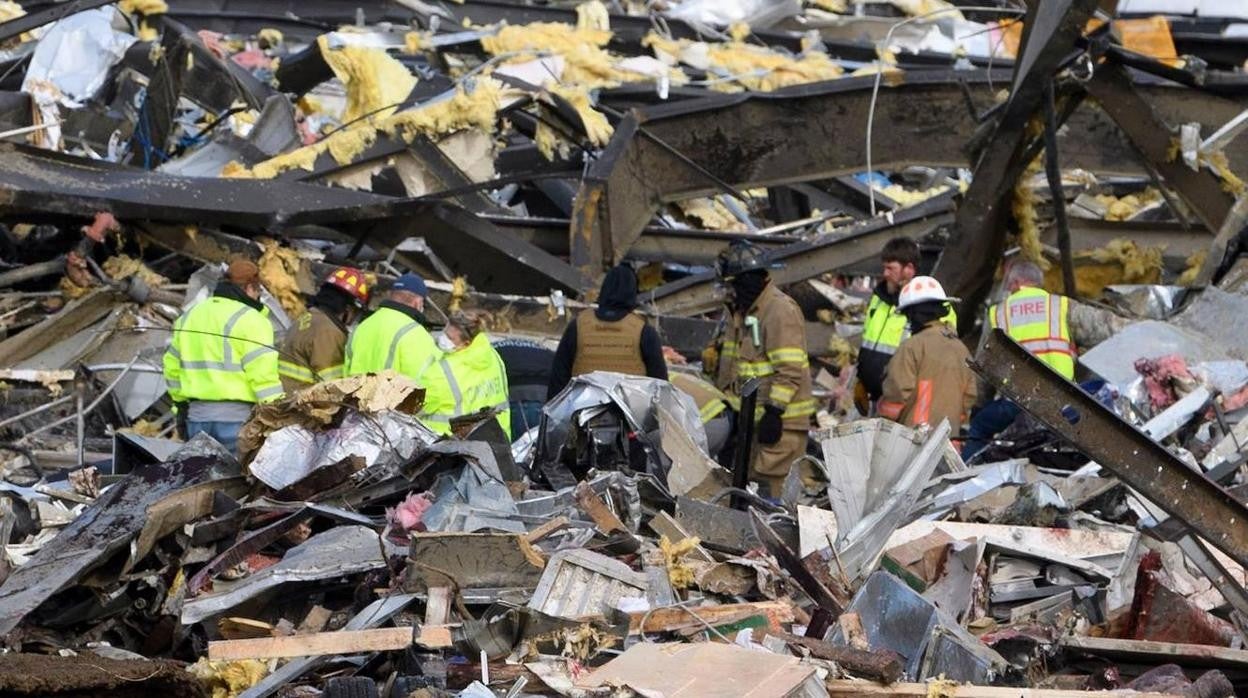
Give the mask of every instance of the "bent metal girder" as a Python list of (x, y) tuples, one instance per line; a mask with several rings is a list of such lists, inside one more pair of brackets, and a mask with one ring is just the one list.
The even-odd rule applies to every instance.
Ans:
[(992, 331), (978, 355), (971, 362), (971, 368), (1001, 393), (1174, 518), (1180, 521), (1240, 565), (1248, 565), (1248, 509), (1217, 484), (1190, 468), (1151, 438), (1107, 409), (1075, 384), (1067, 381), (1008, 337), (1002, 330)]
[[(873, 78), (859, 77), (787, 88), (773, 92), (717, 96), (629, 111), (617, 125), (611, 142), (589, 168), (577, 194), (569, 234), (570, 261), (588, 278), (599, 278), (603, 269), (623, 259), (664, 203), (720, 192), (717, 182), (745, 188), (813, 181), (862, 172), (866, 167), (865, 138)], [(981, 111), (993, 104), (993, 91), (1008, 86), (1012, 71), (912, 71), (884, 81), (875, 104), (872, 167), (886, 171), (914, 164), (965, 167), (971, 164), (964, 148), (982, 126), (967, 108), (966, 91)], [(1070, 118), (1059, 140), (1065, 165), (1103, 174), (1146, 175), (1132, 147), (1111, 119), (1093, 105), (1083, 105)], [(1172, 123), (1198, 122), (1215, 129), (1248, 106), (1248, 99), (1219, 97), (1141, 77), (1136, 87), (1148, 98), (1155, 111)], [(1239, 139), (1226, 150), (1233, 170), (1248, 173), (1248, 139)]]

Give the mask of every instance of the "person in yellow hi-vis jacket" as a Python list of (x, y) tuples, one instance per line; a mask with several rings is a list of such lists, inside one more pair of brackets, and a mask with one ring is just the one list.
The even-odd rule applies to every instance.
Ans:
[(951, 300), (937, 280), (928, 276), (916, 276), (901, 289), (897, 310), (908, 322), (910, 336), (904, 340), (887, 365), (878, 411), (882, 417), (913, 427), (924, 425), (937, 426), (943, 420), (948, 420), (952, 434), (957, 435), (975, 401), (977, 391), (975, 377), (968, 365), (970, 354), (955, 332), (943, 319), (948, 313)]
[(279, 358), (279, 370), (284, 389), (289, 393), (323, 381), (329, 381), (344, 377), (344, 359), (349, 327), (355, 318), (368, 304), (370, 285), (362, 271), (344, 266), (330, 273), (312, 300), (309, 309), (299, 316), (283, 341)]
[(202, 432), (210, 435), (232, 452), (236, 452), (238, 434), (254, 405), (279, 399), (284, 393), (278, 370), (278, 352), (274, 345), (274, 329), (260, 300), (261, 288), (258, 265), (248, 260), (236, 260), (230, 264), (226, 277), (216, 288), (211, 296), (195, 304), (175, 322), (170, 345), (163, 357), (163, 371), (168, 390), (177, 410), (185, 415), (187, 439)]
[(485, 409), (496, 410), (499, 424), (510, 440), (511, 432), (509, 395), (506, 368), (501, 357), (491, 344), (488, 334), (484, 330), (485, 318), (481, 313), (457, 312), (452, 315), (444, 331), (437, 336), (436, 342), (444, 354), (425, 375), (425, 401), (418, 418), (437, 434), (451, 434), (451, 420), (457, 417), (473, 414)]
[[(755, 447), (751, 457), (751, 476), (761, 484), (767, 484), (773, 496), (778, 496), (783, 481), (794, 461), (805, 455), (811, 418), (816, 411), (806, 346), (804, 317), (796, 302), (777, 288), (771, 281), (764, 252), (751, 242), (734, 242), (718, 256), (716, 273), (729, 287), (729, 313), (718, 342), (718, 356), (713, 373), (715, 386), (730, 396), (739, 396), (746, 381), (752, 378), (761, 378)], [(803, 479), (809, 483), (813, 480), (807, 462), (803, 461)]]

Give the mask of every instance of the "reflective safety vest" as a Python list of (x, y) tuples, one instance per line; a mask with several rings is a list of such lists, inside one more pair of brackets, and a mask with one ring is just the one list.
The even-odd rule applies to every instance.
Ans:
[(440, 434), (451, 434), (451, 419), (475, 413), (485, 408), (499, 410), (498, 420), (507, 436), (511, 436), (507, 378), (505, 365), (485, 333), (479, 333), (468, 346), (444, 355), (426, 375), (424, 385), (426, 391), (424, 404), (418, 418), (432, 430)]
[(234, 299), (212, 296), (195, 304), (174, 323), (171, 342), (163, 358), (163, 371), (171, 398), (176, 402), (205, 401), (268, 402), (280, 398), (284, 393), (278, 373), (278, 353), (274, 346), (273, 324), (259, 311)]
[(391, 369), (423, 385), (423, 378), (426, 372), (442, 355), (429, 332), (406, 312), (384, 305), (356, 326), (347, 343), (345, 361), (347, 375), (358, 375)]
[[(993, 327), (1003, 329), (1009, 336), (1068, 380), (1074, 380), (1076, 348), (1071, 338), (1068, 322), (1069, 308), (1069, 299), (1035, 287), (1023, 287), (989, 310), (989, 324)], [(1000, 311), (1004, 305), (1005, 312)]]
[(670, 382), (678, 389), (691, 397), (694, 401), (698, 408), (701, 421), (704, 425), (724, 412), (733, 401), (724, 393), (708, 381), (692, 375), (672, 371), (669, 375)]
[[(870, 299), (862, 335), (861, 349), (891, 355), (895, 354), (902, 342), (911, 335), (907, 319), (891, 305), (874, 293)], [(957, 326), (957, 313), (951, 307), (949, 311), (941, 320), (956, 330)]]

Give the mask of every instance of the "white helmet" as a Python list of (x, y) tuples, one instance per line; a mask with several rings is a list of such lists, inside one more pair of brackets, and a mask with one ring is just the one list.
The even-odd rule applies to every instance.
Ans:
[(902, 288), (899, 298), (898, 311), (921, 303), (934, 301), (938, 302), (957, 301), (957, 299), (947, 296), (940, 282), (929, 276), (916, 276)]

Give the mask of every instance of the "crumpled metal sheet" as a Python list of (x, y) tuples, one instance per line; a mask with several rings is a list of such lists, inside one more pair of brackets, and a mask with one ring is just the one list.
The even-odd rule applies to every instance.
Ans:
[(1026, 475), (1025, 468), (1029, 461), (1025, 459), (1015, 459), (974, 467), (967, 471), (945, 476), (936, 481), (940, 487), (938, 491), (916, 504), (913, 513), (925, 520), (939, 520), (953, 507), (972, 500), (985, 493), (1006, 485), (1021, 485), (1026, 483)]
[(1149, 285), (1112, 285), (1105, 288), (1109, 301), (1114, 305), (1130, 312), (1138, 318), (1156, 320), (1164, 320), (1173, 314), (1186, 297), (1188, 288), (1179, 286)]
[(148, 506), (183, 488), (237, 474), (233, 459), (210, 437), (200, 434), (177, 452), (171, 462), (143, 467), (106, 490), (54, 539), (44, 546), (24, 565), (7, 578), (0, 588), (0, 636), (9, 633), (32, 611), (45, 601), (126, 546), (144, 528)]
[(281, 561), (236, 582), (214, 581), (220, 591), (186, 601), (182, 608), (181, 621), (186, 626), (226, 611), (269, 590), (290, 582), (307, 582), (361, 573), (386, 566), (376, 532), (365, 526), (339, 526), (313, 536), (301, 544), (289, 550)]
[(837, 519), (838, 530), (835, 548), (844, 572), (855, 586), (865, 580), (892, 532), (904, 522), (941, 459), (950, 431), (946, 420), (930, 431), (925, 439), (915, 431), (895, 423), (877, 419), (836, 427), (823, 443), (830, 504)]
[(22, 86), (22, 91), (36, 96), (40, 100), (51, 97), (68, 107), (75, 108), (96, 94), (104, 85), (111, 67), (123, 58), (126, 52), (136, 41), (135, 36), (114, 30), (112, 24), (118, 13), (113, 7), (105, 7), (77, 13), (57, 22), (44, 34), (34, 52)]
[[(543, 407), (544, 428), (538, 456), (554, 458), (578, 425), (587, 421), (587, 414), (595, 414), (594, 408), (617, 407), (629, 425), (642, 437), (659, 432), (660, 425), (657, 407), (661, 406), (672, 416), (703, 452), (707, 450), (706, 435), (694, 400), (667, 381), (608, 372), (593, 372), (573, 378), (567, 387)], [(662, 453), (656, 437), (653, 444), (655, 453)]]
[(364, 458), (365, 469), (376, 467), (397, 467), (437, 440), (437, 436), (414, 417), (393, 410), (370, 416), (355, 412), (348, 414), (338, 428), (317, 432), (295, 425), (284, 427), (269, 435), (249, 466), (252, 475), (274, 490), (281, 490), (301, 480), (315, 469), (337, 463), (350, 456)]
[(520, 514), (516, 503), (503, 479), (492, 449), (487, 443), (476, 441), (443, 441), (430, 446), (428, 454), (454, 455), (463, 457), (465, 465), (457, 471), (441, 475), (431, 489), (435, 501), (424, 514), (422, 519), (428, 531), (458, 531), (469, 532), (486, 529), (524, 533), (527, 529), (521, 521), (510, 518)]

